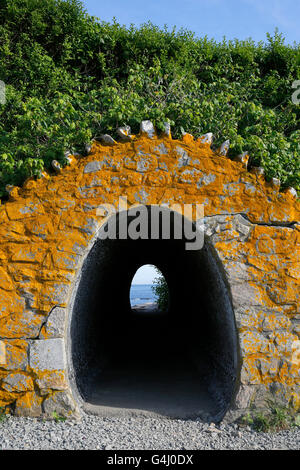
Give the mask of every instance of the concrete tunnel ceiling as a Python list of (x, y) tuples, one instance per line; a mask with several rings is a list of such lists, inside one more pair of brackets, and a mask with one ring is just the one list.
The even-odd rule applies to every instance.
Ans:
[[(149, 121), (142, 121), (140, 135), (131, 135), (128, 128), (118, 129), (119, 143), (106, 134), (87, 148), (87, 155), (68, 155), (69, 165), (62, 169), (57, 162), (53, 162), (53, 171), (27, 180), (22, 188), (9, 188), (10, 198), (0, 206), (0, 405), (11, 409), (17, 415), (52, 415), (53, 411), (67, 415), (80, 412), (81, 405), (74, 390), (69, 358), (70, 326), (74, 323), (72, 301), (79, 295), (78, 280), (87, 260), (96, 249), (106, 266), (107, 279), (111, 278), (113, 262), (122, 273), (129, 251), (132, 255), (128, 261), (132, 275), (143, 262), (155, 264), (162, 270), (170, 284), (171, 297), (176, 298), (173, 324), (170, 315), (165, 325), (174, 328), (182, 319), (180, 303), (184, 297), (200, 315), (190, 313), (184, 325), (192, 336), (199, 332), (204, 346), (218, 336), (218, 314), (228, 318), (230, 310), (214, 303), (221, 298), (231, 298), (235, 322), (237, 327), (241, 366), (227, 416), (245, 412), (250, 406), (263, 407), (269, 397), (298, 408), (300, 404), (299, 375), (300, 358), (299, 337), (299, 268), (300, 210), (296, 192), (292, 187), (280, 192), (280, 181), (274, 178), (266, 182), (262, 168), (247, 168), (249, 157), (246, 153), (231, 159), (227, 155), (229, 143), (225, 142), (218, 150), (211, 147), (213, 135), (207, 134), (197, 139), (186, 133), (180, 140), (172, 139), (168, 125), (159, 136)], [(142, 260), (142, 240), (133, 243), (121, 240), (105, 242), (101, 249), (96, 237), (107, 220), (99, 210), (104, 204), (112, 204), (118, 212), (119, 199), (127, 197), (129, 208), (139, 203), (149, 206), (165, 204), (169, 205), (200, 204), (204, 205), (206, 244), (201, 253), (184, 254), (178, 240), (165, 245), (163, 240), (149, 242), (149, 259)], [(209, 287), (202, 293), (205, 309), (199, 301), (199, 284), (190, 299), (182, 294), (183, 290), (170, 265), (174, 266), (171, 247), (178, 252), (180, 266), (186, 266), (186, 256), (191, 260), (183, 282), (186, 292), (193, 291), (197, 279)], [(219, 358), (218, 345), (210, 344), (210, 357)], [(191, 325), (199, 319), (205, 318), (206, 324), (192, 330)], [(232, 351), (232, 335), (228, 332), (225, 345)], [(105, 297), (98, 300), (108, 312), (110, 305)], [(90, 308), (81, 312), (83, 317), (94, 318)], [(84, 364), (79, 362), (75, 367), (78, 380)], [(122, 278), (123, 289), (130, 280), (127, 271)], [(213, 289), (220, 289), (218, 279), (228, 286), (212, 295)], [(125, 304), (125, 296), (115, 296), (113, 301)], [(201, 336), (213, 326), (216, 335)], [(110, 322), (109, 315), (100, 314), (103, 321)], [(88, 332), (77, 332), (82, 341)], [(210, 273), (215, 265), (214, 274), (202, 276), (202, 272)], [(202, 314), (208, 305), (211, 315)], [(106, 281), (98, 279), (102, 290)], [(107, 342), (107, 336), (103, 328), (101, 333)], [(124, 242), (129, 244), (127, 249), (121, 248)], [(157, 252), (161, 259), (156, 261)]]

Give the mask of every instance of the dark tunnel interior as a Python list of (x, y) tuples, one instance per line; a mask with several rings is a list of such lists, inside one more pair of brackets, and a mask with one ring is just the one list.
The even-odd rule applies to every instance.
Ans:
[[(186, 250), (185, 238), (177, 239), (171, 234), (170, 239), (163, 239), (161, 234), (157, 239), (119, 239), (118, 230), (116, 239), (97, 239), (84, 262), (73, 300), (69, 333), (71, 373), (74, 386), (86, 410), (98, 414), (130, 412), (150, 412), (176, 418), (202, 418), (218, 422), (223, 417), (229, 407), (236, 388), (238, 369), (238, 341), (230, 295), (223, 268), (213, 247), (205, 240), (203, 248), (199, 250)], [(138, 268), (147, 263), (157, 266), (166, 279), (169, 289), (169, 307), (167, 313), (153, 312), (140, 314), (131, 309), (129, 295), (132, 279)], [(118, 223), (120, 214), (114, 218), (114, 223)], [(176, 214), (170, 223), (176, 224)]]

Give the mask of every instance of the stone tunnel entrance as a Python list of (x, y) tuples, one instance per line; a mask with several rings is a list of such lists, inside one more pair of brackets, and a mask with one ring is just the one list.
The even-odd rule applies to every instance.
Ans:
[[(186, 239), (176, 239), (171, 228), (171, 238), (166, 240), (160, 236), (156, 239), (122, 239), (117, 230), (117, 239), (97, 239), (85, 260), (72, 298), (69, 331), (69, 371), (74, 393), (85, 410), (89, 412), (104, 415), (136, 413), (149, 414), (153, 413), (175, 418), (191, 418), (200, 417), (217, 421), (223, 417), (229, 407), (235, 392), (239, 372), (238, 345), (236, 328), (229, 290), (222, 266), (213, 247), (205, 240), (202, 250), (186, 250)], [(166, 279), (169, 289), (169, 307), (167, 313), (155, 312), (137, 314), (130, 306), (129, 293), (132, 279), (137, 269), (146, 263), (157, 266)], [(175, 218), (171, 215), (171, 225), (176, 226)], [(151, 223), (149, 214), (149, 238)], [(118, 222), (119, 214), (114, 219)]]

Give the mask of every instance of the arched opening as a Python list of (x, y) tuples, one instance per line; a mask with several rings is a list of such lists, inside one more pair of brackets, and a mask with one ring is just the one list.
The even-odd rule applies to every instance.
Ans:
[[(165, 239), (161, 236), (151, 240), (149, 227), (149, 239), (123, 239), (116, 229), (116, 239), (97, 239), (84, 262), (81, 275), (74, 290), (69, 336), (70, 342), (70, 376), (75, 392), (79, 393), (81, 402), (86, 410), (97, 414), (152, 412), (172, 417), (189, 418), (200, 417), (217, 421), (221, 419), (230, 405), (236, 386), (238, 371), (238, 347), (236, 327), (229, 290), (221, 264), (214, 249), (206, 239), (201, 250), (187, 250), (185, 238), (179, 239), (171, 235), (170, 239)], [(138, 268), (145, 264), (152, 264), (158, 267), (163, 274), (169, 286), (169, 308), (163, 315), (147, 314), (139, 317), (133, 312), (128, 295), (133, 277)], [(120, 213), (113, 217), (116, 227), (124, 214)], [(172, 213), (171, 222), (174, 226), (177, 215)]]
[(132, 309), (137, 309), (141, 311), (157, 308), (158, 297), (155, 291), (156, 283), (156, 279), (163, 277), (156, 266), (147, 264), (142, 266), (138, 268), (132, 279), (130, 289), (130, 303)]

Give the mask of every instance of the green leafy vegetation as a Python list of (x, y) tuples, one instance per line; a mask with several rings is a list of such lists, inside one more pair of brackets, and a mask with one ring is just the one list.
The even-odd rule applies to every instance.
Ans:
[(206, 38), (198, 38), (190, 31), (161, 29), (149, 23), (137, 28), (126, 28), (116, 22), (109, 24), (88, 15), (78, 0), (3, 0), (0, 4), (0, 79), (6, 83), (6, 104), (0, 104), (0, 197), (7, 197), (6, 184), (21, 185), (27, 177), (37, 175), (55, 159), (63, 165), (67, 163), (64, 150), (82, 151), (85, 144), (103, 133), (114, 132), (117, 126), (129, 124), (136, 133), (142, 119), (151, 119), (159, 130), (165, 121), (171, 122), (173, 135), (179, 138), (181, 127), (196, 137), (207, 132), (214, 132), (216, 147), (229, 138), (231, 142), (230, 156), (248, 150), (251, 156), (251, 164), (264, 166), (267, 177), (280, 177), (283, 186), (300, 187), (300, 105), (292, 104), (293, 82), (300, 79), (300, 54), (298, 45), (286, 45), (283, 36), (276, 31), (273, 35), (267, 34), (266, 41), (256, 44), (252, 40), (215, 42)]
[(67, 421), (66, 420), (66, 417), (63, 416), (59, 414), (55, 411), (52, 414), (52, 416), (56, 423), (63, 422)]
[(242, 423), (249, 425), (255, 430), (259, 432), (275, 432), (300, 426), (300, 414), (293, 409), (289, 407), (285, 407), (277, 404), (273, 402), (269, 402), (269, 409), (265, 411), (259, 411), (255, 410), (251, 411), (246, 415), (242, 419)]
[(6, 420), (7, 419), (7, 415), (5, 411), (5, 408), (4, 407), (0, 407), (0, 423)]
[(168, 310), (169, 302), (169, 291), (167, 283), (163, 275), (160, 270), (157, 267), (156, 270), (158, 275), (154, 280), (154, 284), (152, 285), (152, 289), (157, 298), (157, 303), (160, 311), (165, 312)]

